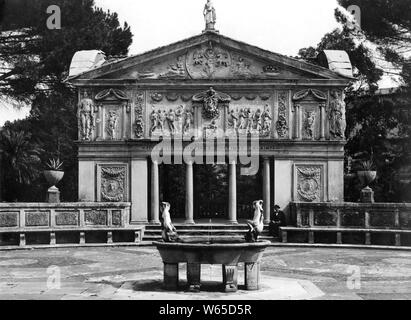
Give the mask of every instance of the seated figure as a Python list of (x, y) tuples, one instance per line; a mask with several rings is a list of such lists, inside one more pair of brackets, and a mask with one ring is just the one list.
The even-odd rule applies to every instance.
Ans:
[(162, 202), (161, 206), (162, 218), (162, 238), (164, 242), (176, 242), (180, 240), (176, 229), (172, 223), (170, 214), (170, 210), (171, 206), (170, 204), (166, 202)]
[(285, 226), (286, 226), (286, 218), (284, 212), (280, 210), (280, 206), (276, 205), (275, 204), (269, 227), (269, 230), (270, 236), (277, 237), (279, 237), (279, 228)]
[(253, 201), (254, 212), (254, 216), (252, 221), (248, 221), (247, 224), (249, 228), (249, 229), (245, 236), (245, 240), (248, 242), (257, 242), (259, 235), (263, 232), (264, 228), (263, 204), (263, 200)]

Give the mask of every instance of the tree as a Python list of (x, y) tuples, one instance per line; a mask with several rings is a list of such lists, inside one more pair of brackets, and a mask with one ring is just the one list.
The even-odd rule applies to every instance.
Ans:
[[(349, 54), (357, 80), (347, 91), (346, 101), (347, 105), (347, 132), (348, 142), (346, 148), (346, 158), (360, 158), (367, 154), (373, 154), (375, 165), (378, 172), (378, 179), (374, 186), (376, 197), (379, 201), (411, 201), (411, 196), (401, 191), (411, 186), (404, 186), (398, 179), (398, 171), (411, 160), (410, 124), (408, 118), (403, 116), (401, 109), (410, 104), (409, 83), (410, 66), (403, 55), (411, 50), (411, 16), (409, 15), (411, 2), (407, 0), (363, 0), (353, 1), (339, 0), (340, 4), (345, 7), (356, 4), (361, 8), (362, 18), (361, 30), (353, 28), (346, 14), (342, 10), (336, 9), (336, 19), (341, 23), (341, 27), (325, 35), (319, 44), (315, 47), (301, 49), (299, 53), (300, 57), (314, 63), (318, 63), (315, 58), (322, 50), (331, 49), (344, 50)], [(394, 94), (384, 95), (376, 91), (378, 87), (378, 82), (384, 74), (401, 73), (390, 70), (383, 70), (377, 66), (376, 61), (382, 58), (391, 63), (399, 70), (403, 70), (405, 85)], [(354, 180), (346, 182), (346, 200), (355, 201), (359, 198), (359, 184)]]
[[(94, 0), (14, 0), (6, 2), (6, 9), (3, 15), (2, 30), (0, 37), (0, 60), (7, 65), (7, 71), (0, 71), (0, 94), (29, 103), (32, 109), (29, 118), (13, 123), (6, 123), (5, 130), (17, 132), (21, 130), (32, 133), (32, 139), (36, 140), (41, 151), (40, 157), (43, 164), (50, 158), (60, 158), (64, 163), (65, 176), (60, 185), (62, 200), (67, 201), (77, 201), (77, 151), (75, 143), (77, 139), (76, 98), (75, 91), (65, 83), (72, 57), (76, 51), (95, 49), (104, 51), (108, 55), (118, 56), (127, 54), (128, 48), (132, 41), (132, 34), (127, 24), (120, 28), (117, 15), (94, 7)], [(48, 30), (46, 23), (48, 16), (46, 10), (49, 4), (58, 5), (61, 9), (62, 30)], [(36, 179), (32, 177), (30, 186), (31, 194), (40, 195), (44, 190), (45, 179), (41, 176)], [(29, 196), (20, 194), (19, 199), (26, 200)], [(5, 198), (11, 202), (15, 199)], [(5, 185), (10, 177), (6, 177)]]
[(25, 185), (30, 185), (33, 181), (39, 177), (41, 159), (40, 161), (41, 148), (35, 143), (31, 134), (23, 131), (15, 131), (5, 130), (1, 133), (0, 140), (0, 144), (3, 151), (3, 162), (2, 167), (5, 174), (5, 179), (7, 182), (6, 198), (14, 200), (20, 200), (18, 190)]

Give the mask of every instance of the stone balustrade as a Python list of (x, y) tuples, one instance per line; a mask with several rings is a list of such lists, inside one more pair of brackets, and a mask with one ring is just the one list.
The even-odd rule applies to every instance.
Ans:
[(133, 226), (129, 224), (131, 205), (130, 203), (85, 203), (62, 203), (58, 204), (38, 203), (4, 203), (0, 204), (0, 245), (8, 244), (8, 239), (13, 237), (13, 235), (19, 235), (19, 246), (26, 246), (26, 234), (47, 234), (49, 239), (47, 244), (54, 245), (58, 244), (56, 240), (56, 234), (77, 234), (78, 238), (78, 244), (86, 244), (86, 234), (94, 232), (106, 233), (105, 242), (110, 244), (113, 243), (113, 232), (134, 232), (133, 242), (140, 242), (143, 236), (144, 226)]
[(378, 203), (291, 203), (291, 212), (289, 226), (280, 228), (283, 244), (290, 241), (289, 234), (293, 235), (291, 242), (307, 242), (311, 244), (317, 243), (358, 244), (388, 246), (386, 247), (394, 246), (398, 247), (411, 245), (411, 204)]
[(378, 229), (398, 229), (411, 230), (411, 204), (389, 203), (376, 203), (372, 204), (364, 203), (294, 203), (291, 203), (291, 218), (290, 224), (297, 227), (309, 227), (313, 228), (318, 227), (353, 228)]

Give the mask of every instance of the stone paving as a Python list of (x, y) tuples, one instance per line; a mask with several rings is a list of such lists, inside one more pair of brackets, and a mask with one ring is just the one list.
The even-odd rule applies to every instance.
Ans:
[(0, 299), (42, 299), (81, 299), (85, 300), (98, 299), (133, 299), (137, 300), (156, 299), (169, 300), (206, 299), (252, 300), (323, 299), (331, 300), (338, 299), (411, 299), (411, 252), (403, 251), (352, 249), (294, 248), (271, 248), (266, 251), (261, 268), (262, 272), (262, 289), (258, 292), (248, 292), (241, 290), (243, 269), (239, 271), (239, 293), (227, 294), (220, 292), (221, 266), (204, 266), (202, 270), (203, 291), (199, 293), (184, 292), (185, 266), (180, 266), (181, 292), (167, 292), (162, 289), (162, 262), (156, 250), (150, 247), (114, 247), (112, 248), (81, 248), (16, 251), (0, 251)]

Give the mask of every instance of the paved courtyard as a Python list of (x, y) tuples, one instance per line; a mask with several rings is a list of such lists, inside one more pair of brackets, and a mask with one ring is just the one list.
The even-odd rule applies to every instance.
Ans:
[(204, 291), (200, 293), (184, 292), (185, 270), (181, 265), (180, 276), (182, 287), (181, 292), (167, 292), (162, 289), (162, 262), (156, 250), (150, 247), (123, 247), (121, 248), (81, 248), (14, 251), (0, 251), (0, 299), (185, 299), (232, 299), (244, 300), (263, 299), (267, 300), (292, 299), (411, 299), (411, 252), (401, 251), (300, 248), (271, 248), (265, 253), (262, 265), (262, 288), (260, 292), (247, 292), (241, 290), (243, 269), (239, 271), (240, 292), (233, 294), (214, 293), (221, 280), (221, 266), (203, 266), (202, 277), (204, 284)]

